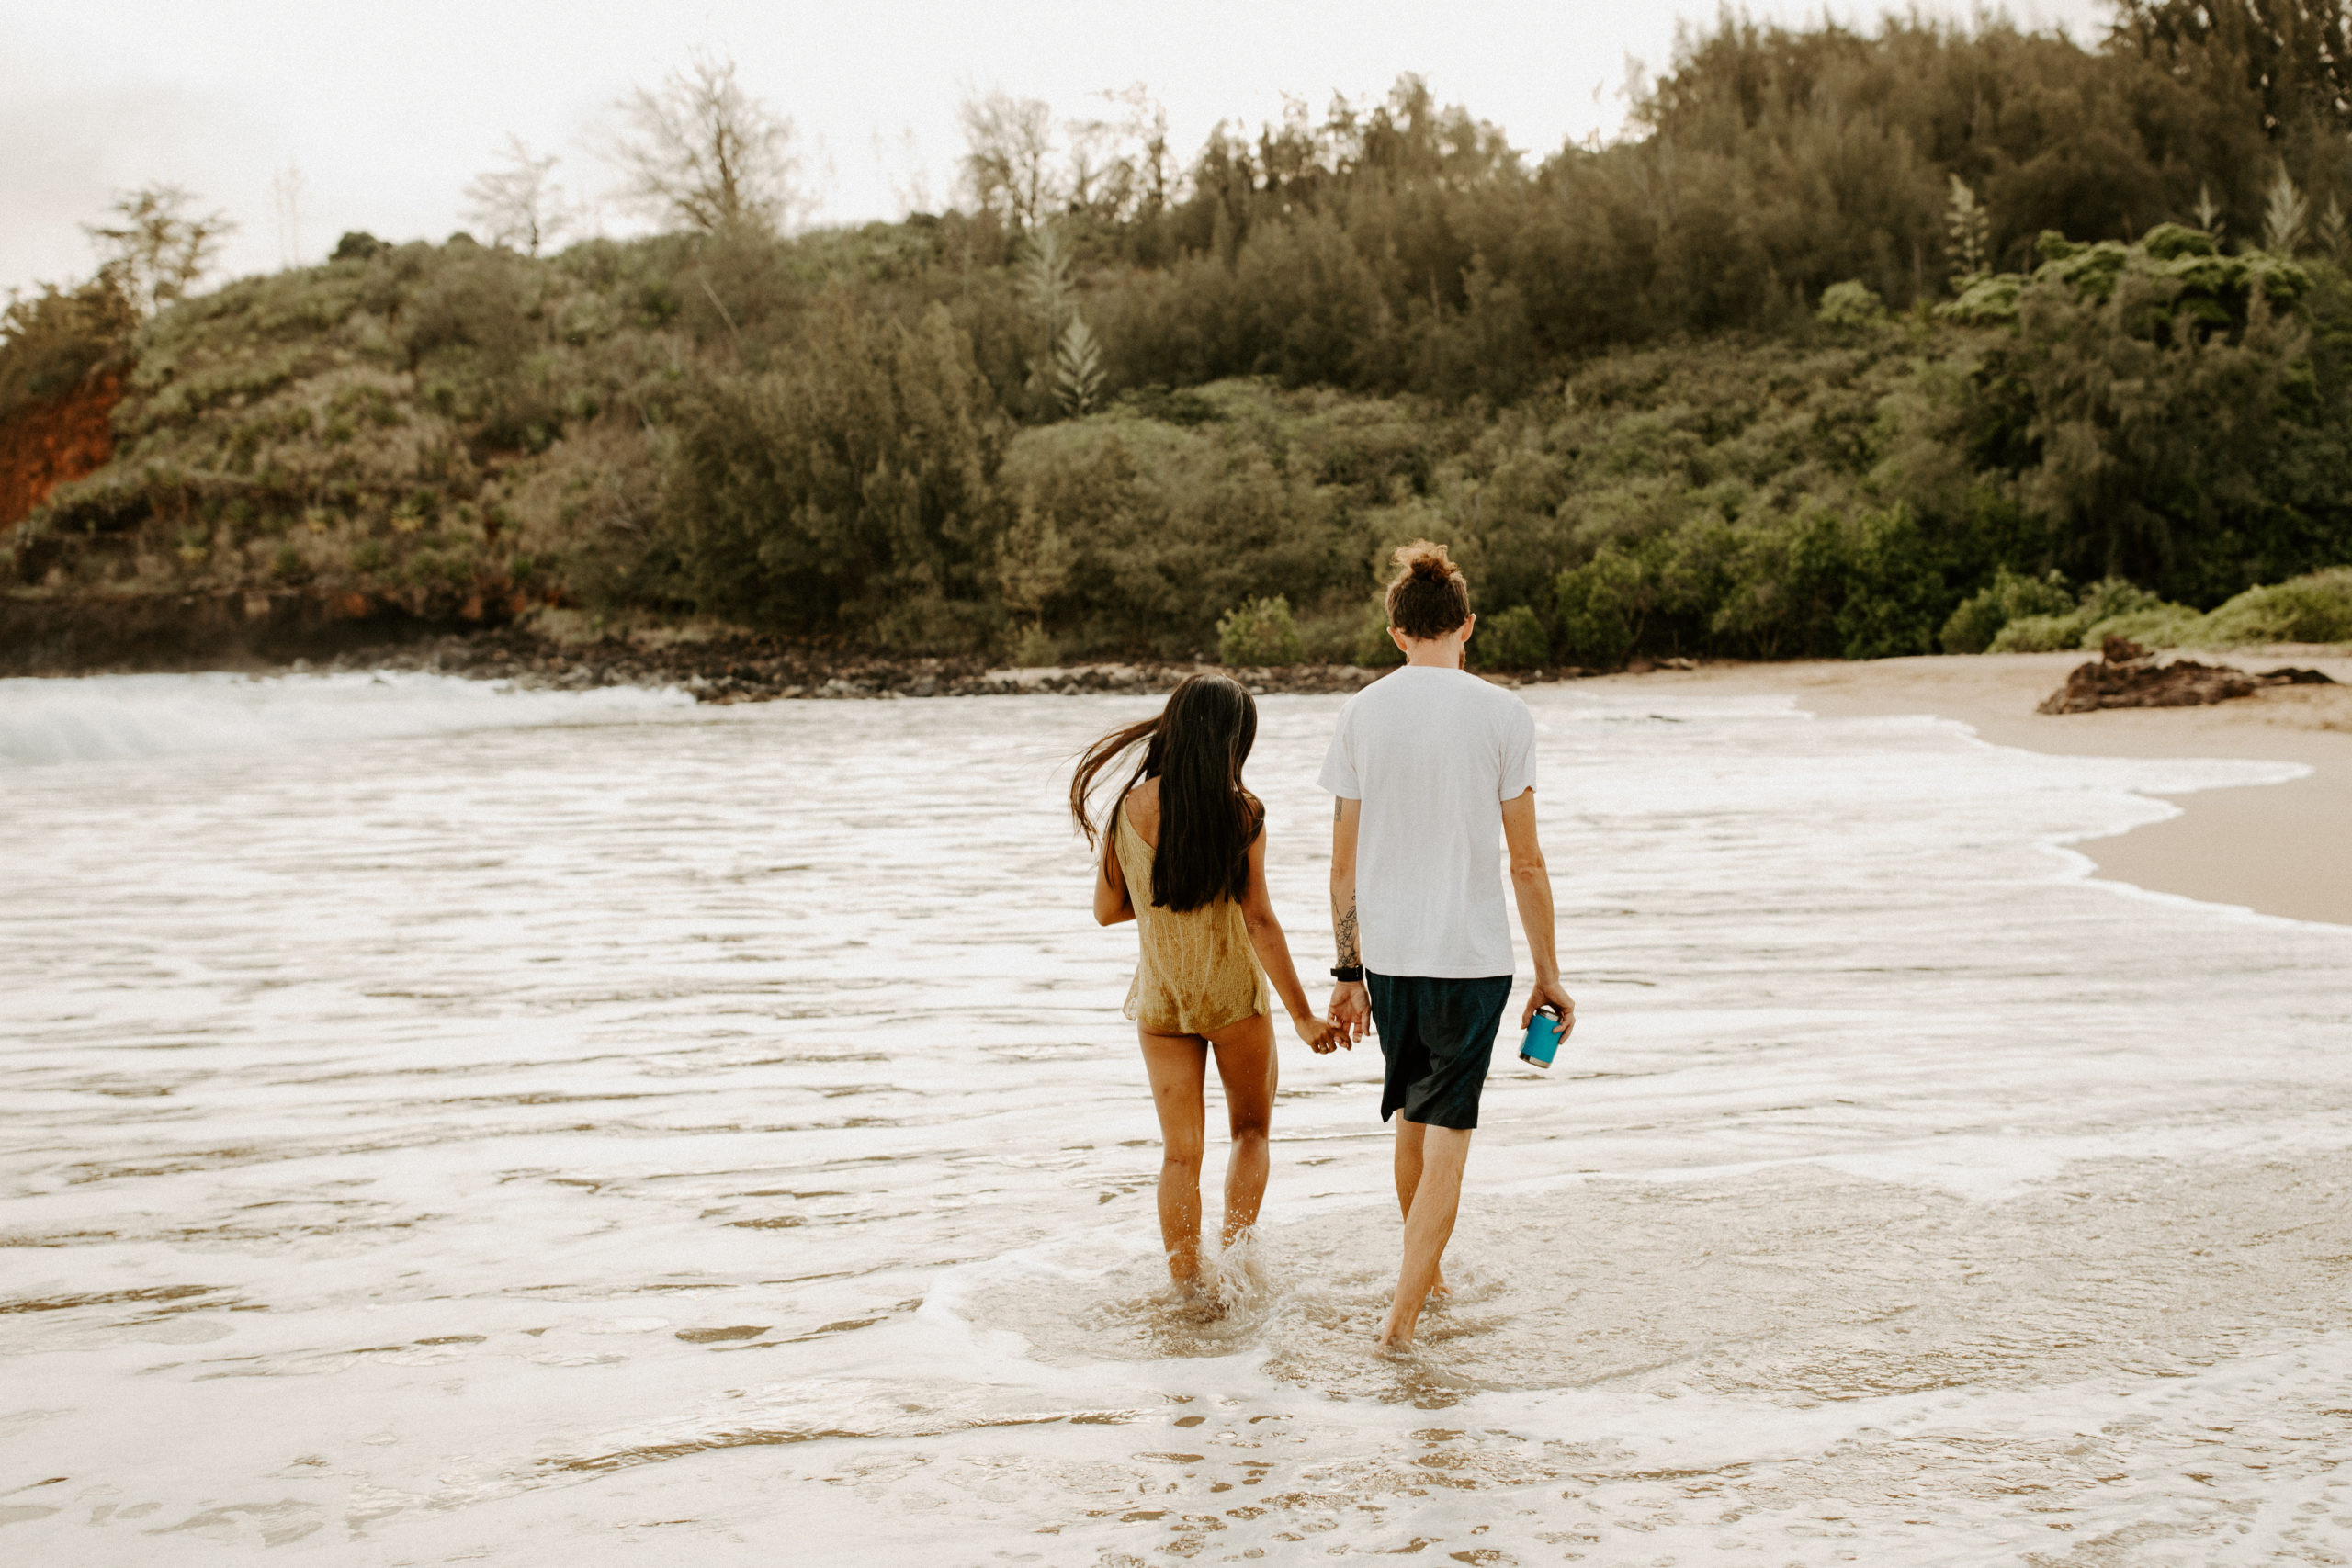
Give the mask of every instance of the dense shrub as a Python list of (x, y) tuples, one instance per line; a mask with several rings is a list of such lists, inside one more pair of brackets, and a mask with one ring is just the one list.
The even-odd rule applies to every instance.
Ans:
[(2165, 603), (2125, 613), (2092, 624), (2082, 633), (2080, 647), (2092, 649), (2100, 649), (2109, 636), (2117, 636), (2149, 648), (2182, 647), (2194, 640), (2205, 618), (2187, 606)]
[(1554, 590), (1559, 649), (1571, 663), (1612, 668), (1636, 651), (1667, 654), (1722, 653), (1761, 658), (1815, 657), (1873, 658), (1930, 651), (1935, 630), (1949, 614), (1951, 597), (1910, 513), (1898, 508), (1843, 514), (1820, 511), (1793, 520), (1736, 527), (1720, 522), (1656, 536), (1631, 549), (1605, 545), (1586, 566), (1561, 574)]
[(2258, 587), (2234, 596), (2189, 629), (2183, 640), (2211, 646), (2275, 642), (2352, 642), (2352, 567), (2315, 573), (2267, 587)]
[(801, 356), (762, 374), (715, 380), (683, 415), (667, 498), (682, 584), (702, 609), (805, 633), (840, 628), (888, 647), (959, 647), (983, 641), (996, 612), (991, 573), (1001, 525), (995, 481), (1004, 438), (995, 399), (942, 307), (908, 327), (848, 309), (826, 312)]
[(1404, 664), (1405, 656), (1390, 631), (1385, 604), (1376, 601), (1358, 618), (1356, 634), (1352, 641), (1352, 662), (1366, 668), (1391, 668)]
[(2070, 614), (2076, 597), (2066, 588), (2062, 575), (2054, 572), (2043, 578), (2027, 577), (2004, 567), (1996, 568), (1995, 581), (1962, 602), (1942, 626), (1939, 640), (1945, 653), (1972, 654), (1986, 651), (2002, 630), (2012, 622), (2030, 617)]
[(1521, 604), (1494, 615), (1480, 616), (1468, 649), (1472, 664), (1481, 668), (1506, 671), (1527, 671), (1550, 662), (1550, 638), (1533, 610)]
[(1247, 667), (1280, 666), (1299, 663), (1303, 656), (1301, 639), (1286, 597), (1278, 596), (1250, 599), (1220, 617), (1216, 629), (1220, 661), (1227, 666)]
[(2092, 629), (2127, 616), (2145, 616), (2149, 612), (2178, 610), (2153, 594), (2121, 579), (2106, 579), (2086, 588), (2074, 608), (2056, 614), (2028, 615), (2008, 622), (1991, 641), (1990, 652), (2051, 651), (2083, 647)]
[(1849, 279), (1829, 286), (1822, 291), (1816, 312), (1817, 319), (1826, 327), (1850, 330), (1872, 327), (1884, 322), (1886, 314), (1883, 303), (1873, 290), (1858, 280)]
[(1038, 603), (1041, 618), (1079, 651), (1188, 654), (1216, 647), (1220, 611), (1250, 599), (1279, 596), (1314, 621), (1343, 608), (1351, 615), (1370, 589), (1376, 540), (1358, 499), (1388, 491), (1390, 457), (1365, 447), (1385, 426), (1378, 409), (1348, 408), (1321, 394), (1280, 394), (1261, 383), (1228, 383), (1200, 389), (1209, 418), (1182, 422), (1146, 417), (1131, 408), (1021, 432), (1004, 459), (1003, 484), (1022, 515), (1061, 542), (1062, 565)]

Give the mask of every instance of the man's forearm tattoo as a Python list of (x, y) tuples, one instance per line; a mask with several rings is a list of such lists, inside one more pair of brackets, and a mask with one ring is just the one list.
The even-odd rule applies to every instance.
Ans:
[[(1335, 931), (1338, 951), (1338, 964), (1340, 968), (1360, 967), (1361, 963), (1356, 906), (1351, 894), (1345, 910), (1335, 909)], [(1334, 823), (1339, 825), (1344, 818), (1345, 797), (1334, 796)]]

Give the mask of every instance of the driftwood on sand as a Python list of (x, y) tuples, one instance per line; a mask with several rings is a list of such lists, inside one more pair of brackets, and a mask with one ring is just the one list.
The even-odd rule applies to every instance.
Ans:
[(2115, 708), (2203, 705), (2247, 695), (2273, 685), (2334, 683), (2329, 676), (2313, 669), (2284, 668), (2259, 673), (2184, 659), (2158, 664), (2152, 651), (2126, 638), (2109, 635), (2104, 641), (2102, 659), (2081, 665), (2069, 674), (2064, 686), (2038, 705), (2041, 714), (2069, 714)]

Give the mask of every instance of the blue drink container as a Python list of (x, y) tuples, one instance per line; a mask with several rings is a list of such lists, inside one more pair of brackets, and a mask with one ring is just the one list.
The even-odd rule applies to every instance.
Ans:
[(1560, 1041), (1560, 1016), (1554, 1009), (1544, 1008), (1537, 1010), (1531, 1021), (1521, 1044), (1520, 1055), (1521, 1060), (1546, 1069), (1552, 1065)]

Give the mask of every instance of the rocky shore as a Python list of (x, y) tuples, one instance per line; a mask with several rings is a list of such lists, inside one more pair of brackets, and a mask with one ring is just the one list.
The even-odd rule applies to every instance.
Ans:
[[(435, 623), (380, 606), (345, 605), (289, 594), (254, 593), (80, 599), (0, 593), (0, 678), (232, 669), (254, 673), (391, 670), (435, 672), (555, 690), (625, 685), (679, 688), (705, 702), (1120, 692), (1163, 693), (1197, 670), (1221, 668), (1191, 660), (1146, 660), (1014, 669), (978, 656), (924, 658), (879, 654), (824, 642), (781, 638), (721, 628), (651, 626), (591, 636), (575, 612), (483, 624), (470, 604)], [(1258, 693), (1351, 693), (1377, 678), (1380, 670), (1344, 665), (1306, 664), (1228, 671)], [(1505, 685), (1581, 677), (1595, 671), (1561, 668), (1486, 675)], [(1634, 661), (1628, 671), (1696, 667), (1689, 659)]]
[[(323, 661), (295, 660), (282, 668), (300, 671), (398, 670), (507, 681), (526, 688), (574, 690), (613, 685), (674, 686), (707, 703), (1091, 693), (1164, 694), (1190, 673), (1217, 666), (1156, 660), (1009, 669), (975, 658), (896, 658), (753, 637), (647, 642), (613, 637), (584, 644), (564, 644), (511, 628), (439, 637), (386, 648), (353, 649)], [(1378, 678), (1378, 670), (1336, 664), (1226, 670), (1260, 694), (1350, 693)], [(1584, 673), (1563, 671), (1489, 677), (1507, 683)]]

